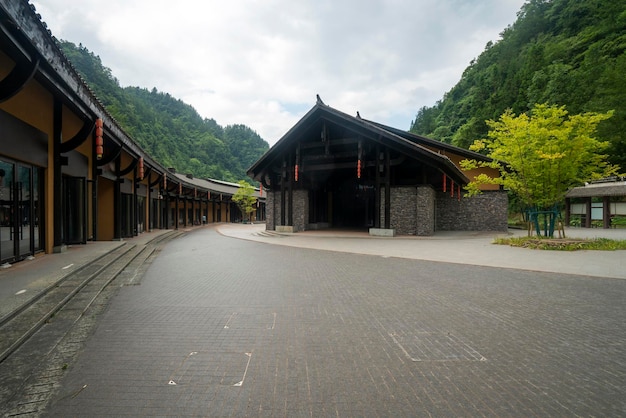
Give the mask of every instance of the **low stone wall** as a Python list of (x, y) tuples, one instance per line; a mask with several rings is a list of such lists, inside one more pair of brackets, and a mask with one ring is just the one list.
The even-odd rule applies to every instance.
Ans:
[(508, 205), (508, 194), (504, 191), (486, 191), (479, 195), (472, 197), (463, 197), (459, 200), (456, 196), (452, 197), (446, 193), (438, 192), (436, 199), (436, 229), (443, 231), (506, 231), (508, 227), (507, 223)]

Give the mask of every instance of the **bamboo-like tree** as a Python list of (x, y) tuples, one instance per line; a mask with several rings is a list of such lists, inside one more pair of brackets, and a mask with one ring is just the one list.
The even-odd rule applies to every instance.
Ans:
[(484, 152), (494, 161), (486, 162), (467, 160), (461, 162), (461, 167), (466, 170), (479, 167), (490, 167), (499, 170), (500, 177), (493, 177), (483, 174), (476, 176), (465, 189), (470, 196), (480, 193), (480, 184), (498, 184), (516, 194), (527, 207), (545, 210), (552, 208), (563, 200), (568, 189), (589, 180), (616, 175), (620, 167), (609, 164), (603, 151), (609, 146), (608, 142), (595, 139), (596, 128), (600, 122), (611, 117), (614, 112), (569, 115), (564, 106), (537, 104), (528, 115), (523, 113), (516, 116), (510, 109), (501, 115), (498, 121), (486, 121), (490, 129), (487, 139), (478, 140), (469, 148), (475, 151)]
[(237, 204), (243, 214), (252, 222), (251, 217), (252, 212), (254, 212), (254, 206), (256, 203), (257, 199), (253, 196), (254, 192), (254, 188), (249, 184), (243, 180), (238, 182), (240, 187), (233, 196), (232, 200)]

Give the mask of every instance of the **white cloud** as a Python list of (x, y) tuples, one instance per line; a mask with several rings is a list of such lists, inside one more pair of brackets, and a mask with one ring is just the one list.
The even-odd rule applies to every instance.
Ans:
[(524, 0), (218, 0), (82, 0), (77, 8), (75, 0), (38, 0), (33, 3), (56, 37), (83, 45), (100, 57), (124, 86), (131, 85), (167, 92), (195, 107), (201, 115), (224, 125), (239, 123), (248, 125), (272, 145), (315, 104), (315, 94), (319, 94), (326, 103), (349, 114), (359, 112), (366, 118), (407, 130), (419, 107), (432, 105), (457, 82), (470, 61), (481, 53), (488, 41), (496, 41), (504, 27), (513, 23)]

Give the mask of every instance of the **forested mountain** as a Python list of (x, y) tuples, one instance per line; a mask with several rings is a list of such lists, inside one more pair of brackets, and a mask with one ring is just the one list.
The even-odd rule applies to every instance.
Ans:
[(191, 173), (197, 177), (230, 181), (247, 180), (246, 170), (270, 147), (256, 132), (246, 126), (239, 124), (222, 127), (214, 119), (203, 119), (193, 107), (155, 88), (151, 90), (135, 87), (121, 87), (109, 68), (105, 67), (98, 57), (81, 45), (77, 46), (71, 42), (61, 41), (60, 44), (63, 51), (105, 107), (127, 133), (153, 158), (165, 167), (174, 167), (178, 172)]
[(496, 120), (508, 107), (517, 114), (527, 112), (536, 102), (565, 106), (570, 114), (594, 111), (603, 112), (613, 109), (615, 113), (612, 118), (600, 124), (598, 138), (611, 142), (610, 161), (626, 170), (626, 0), (529, 0), (522, 8), (515, 23), (505, 29), (497, 43), (488, 43), (485, 49), (465, 70), (460, 81), (433, 106), (420, 108), (411, 127), (412, 132), (466, 148), (476, 139), (485, 138), (488, 131), (485, 120)]

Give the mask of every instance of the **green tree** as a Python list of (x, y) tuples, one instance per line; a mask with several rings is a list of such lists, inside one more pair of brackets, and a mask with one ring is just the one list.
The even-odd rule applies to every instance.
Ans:
[(256, 203), (256, 199), (253, 195), (254, 191), (254, 188), (244, 180), (238, 182), (240, 187), (234, 195), (232, 199), (237, 205), (240, 209), (243, 214), (251, 221), (251, 214), (254, 210), (254, 206)]
[(529, 111), (535, 103), (565, 105), (572, 114), (616, 110), (613, 116), (599, 125), (596, 137), (611, 144), (606, 152), (611, 163), (626, 167), (626, 141), (623, 135), (626, 125), (626, 114), (623, 104), (626, 100), (626, 85), (623, 81), (626, 76), (626, 0), (527, 0), (518, 14), (516, 22), (504, 29), (498, 42), (489, 42), (482, 53), (470, 62), (459, 81), (432, 107), (420, 108), (410, 128), (412, 132), (466, 148), (476, 139), (486, 137), (490, 128), (482, 121), (498, 118), (507, 108), (518, 114)]
[(598, 140), (594, 137), (598, 123), (611, 117), (613, 112), (569, 115), (564, 106), (542, 104), (533, 106), (530, 116), (524, 113), (517, 116), (510, 110), (501, 115), (498, 121), (488, 120), (487, 124), (490, 129), (487, 139), (474, 141), (471, 150), (486, 152), (493, 162), (482, 162), (474, 160), (465, 160), (460, 163), (464, 170), (480, 167), (490, 167), (499, 170), (500, 177), (491, 177), (485, 174), (478, 175), (469, 184), (466, 189), (469, 195), (480, 193), (480, 184), (498, 184), (514, 193), (528, 208), (549, 209), (561, 201), (569, 188), (587, 180), (605, 177), (616, 174), (619, 168), (606, 162), (607, 156), (601, 152), (609, 146), (608, 142)]

